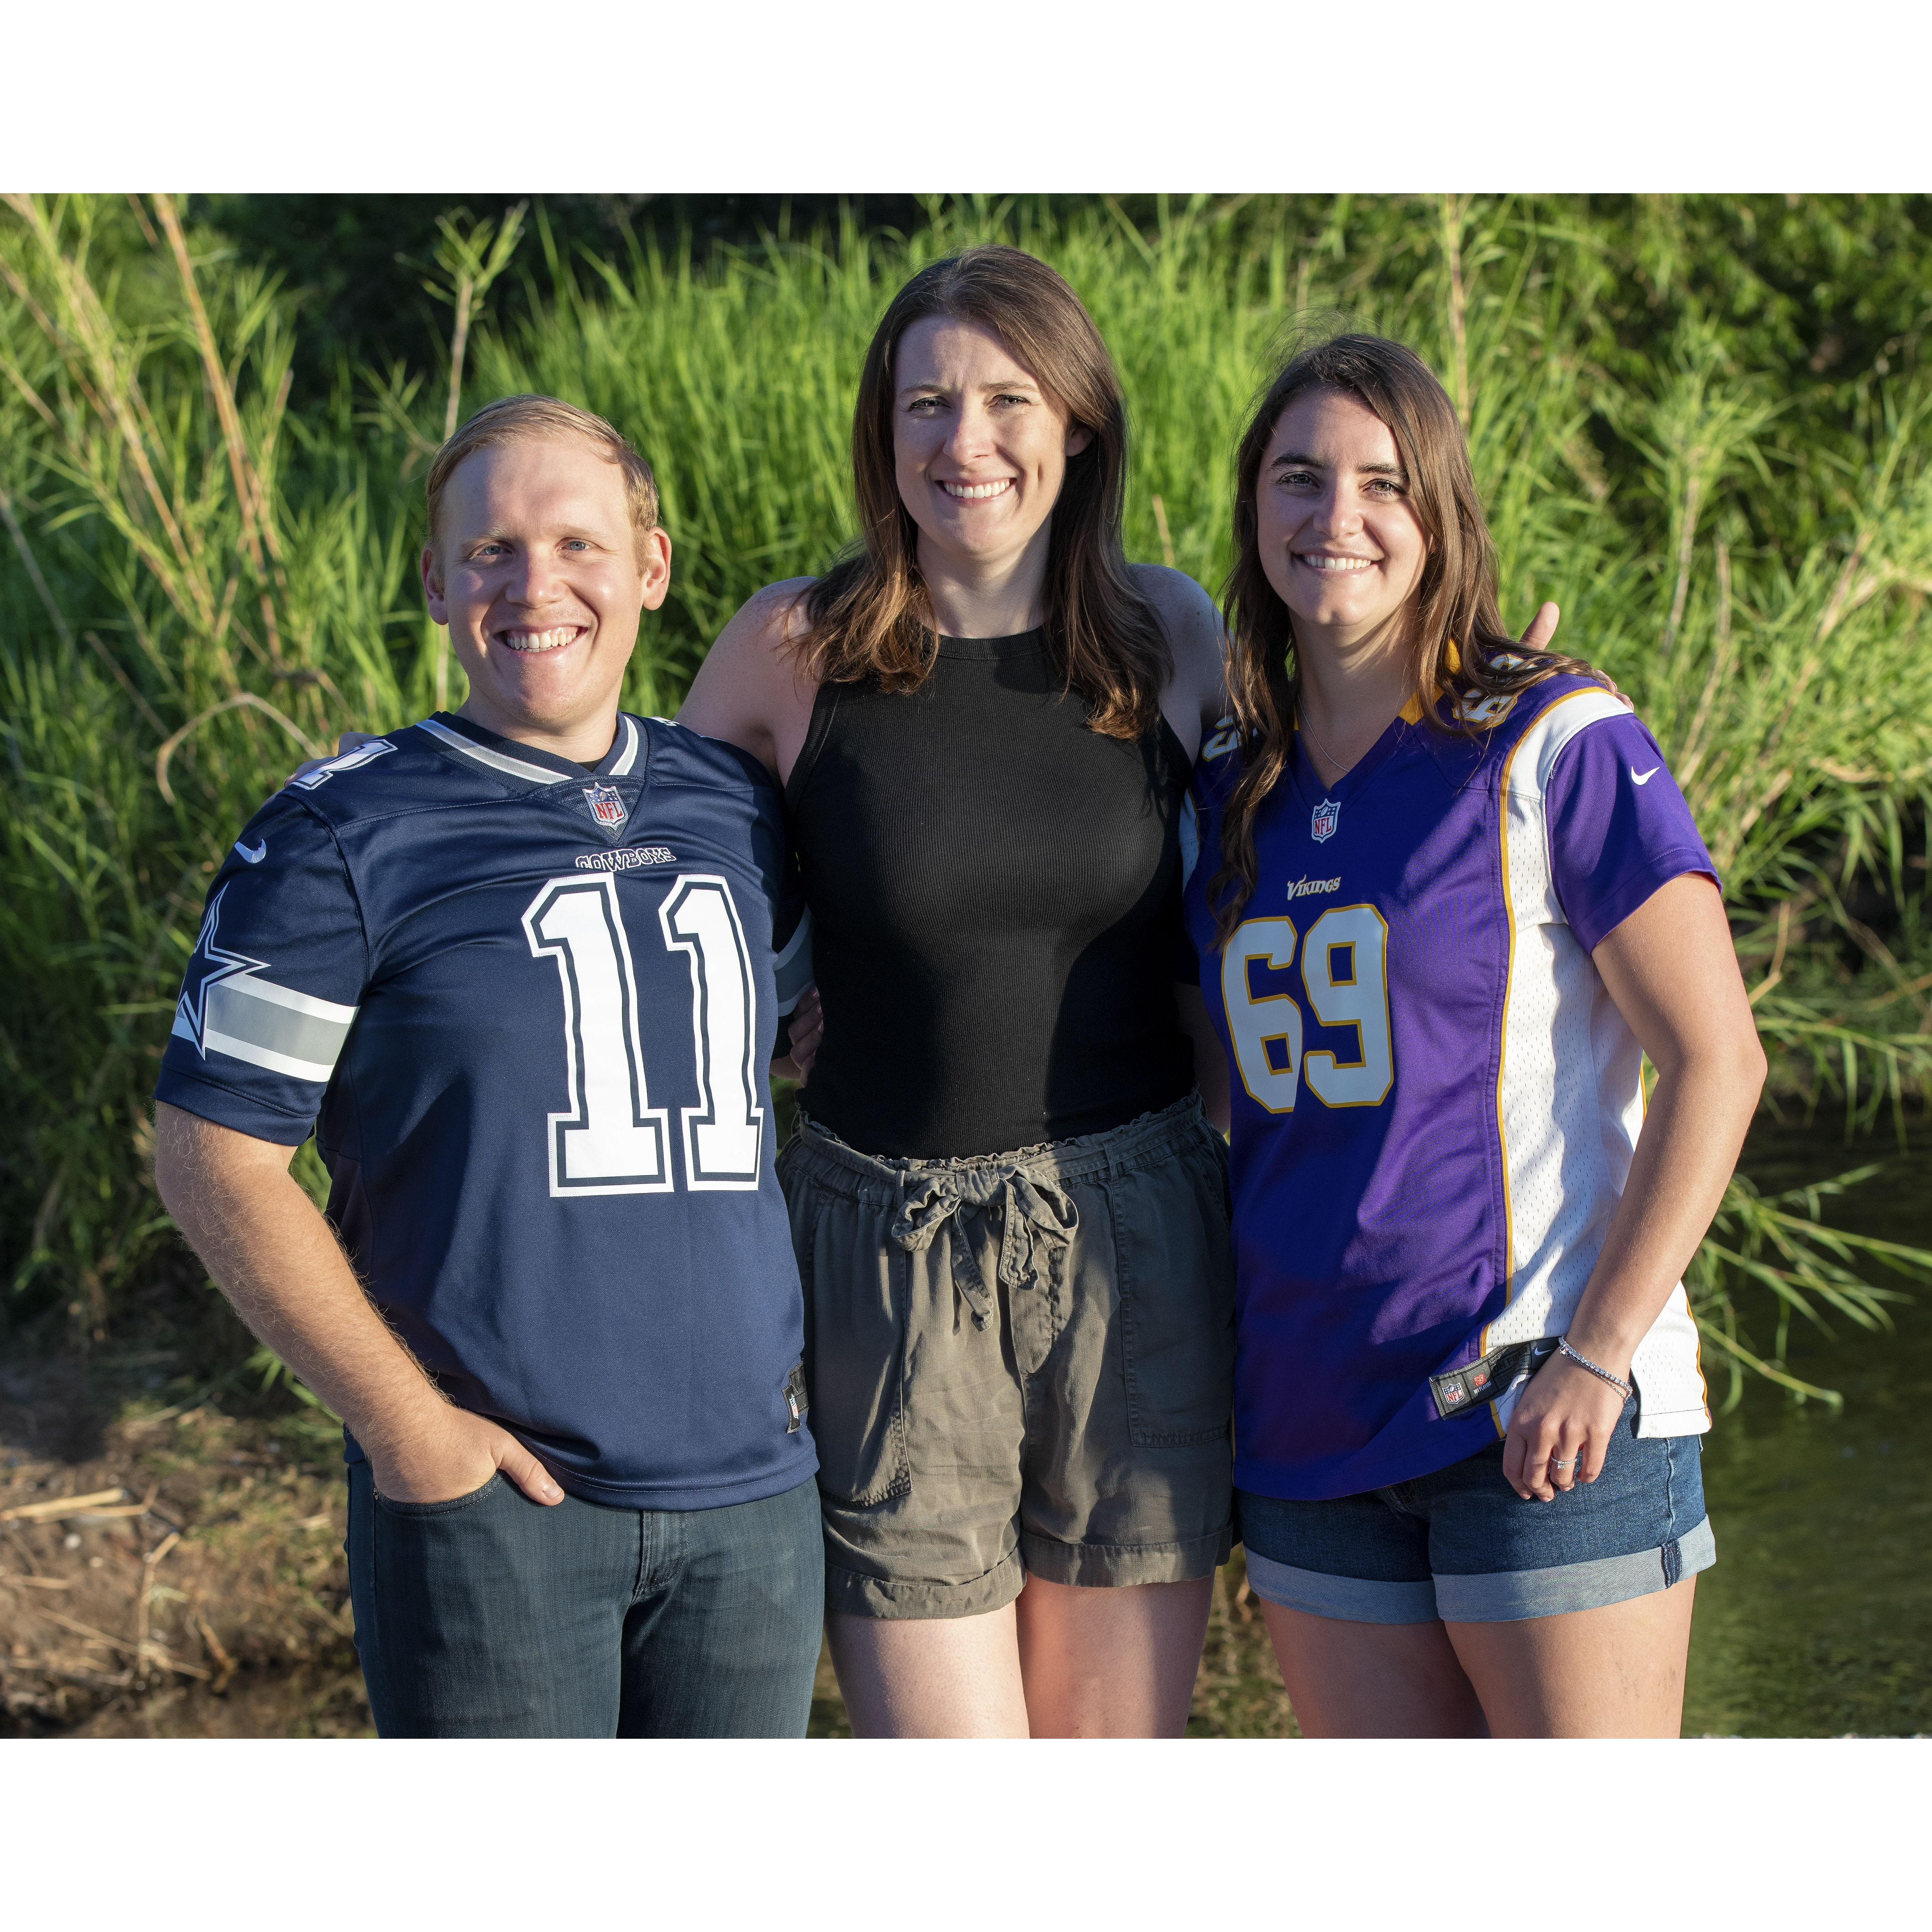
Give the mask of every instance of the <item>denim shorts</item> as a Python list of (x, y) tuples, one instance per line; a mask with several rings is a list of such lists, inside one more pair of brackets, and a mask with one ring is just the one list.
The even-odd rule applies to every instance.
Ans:
[(1702, 1494), (1698, 1436), (1638, 1437), (1635, 1400), (1627, 1402), (1599, 1478), (1544, 1502), (1522, 1499), (1504, 1478), (1502, 1442), (1437, 1472), (1361, 1494), (1313, 1502), (1237, 1492), (1237, 1521), (1252, 1588), (1265, 1602), (1336, 1620), (1386, 1624), (1516, 1621), (1600, 1607), (1661, 1591), (1714, 1564), (1716, 1550)]

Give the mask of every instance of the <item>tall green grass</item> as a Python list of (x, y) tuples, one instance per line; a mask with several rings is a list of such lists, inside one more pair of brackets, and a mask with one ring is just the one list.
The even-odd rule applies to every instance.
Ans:
[[(706, 256), (644, 242), (616, 260), (563, 254), (536, 209), (522, 239), (448, 223), (440, 264), (453, 352), (441, 371), (338, 370), (323, 406), (287, 411), (297, 298), (160, 200), (12, 201), (0, 222), (0, 699), (6, 743), (0, 953), (15, 993), (0, 1039), (12, 1106), (0, 1128), (0, 1222), (16, 1319), (62, 1304), (77, 1336), (106, 1333), (155, 1270), (166, 1228), (146, 1175), (146, 1100), (206, 878), (237, 825), (293, 760), (346, 724), (385, 729), (460, 695), (460, 680), (414, 588), (422, 471), (452, 406), (532, 388), (584, 403), (632, 434), (656, 464), (676, 554), (671, 598), (645, 629), (629, 701), (668, 712), (730, 612), (763, 581), (820, 570), (851, 532), (847, 437), (856, 371), (884, 302), (910, 268), (969, 239), (1010, 238), (1052, 260), (1086, 297), (1126, 374), (1136, 430), (1130, 545), (1217, 586), (1226, 565), (1231, 451), (1246, 404), (1298, 318), (1343, 317), (1409, 340), (1441, 371), (1463, 412), (1504, 558), (1505, 609), (1520, 622), (1546, 596), (1564, 605), (1563, 644), (1612, 671), (1659, 734), (1718, 859), (1780, 1107), (1831, 1105), (1854, 1124), (1903, 1124), (1932, 1072), (1932, 946), (1924, 897), (1932, 694), (1922, 606), (1932, 583), (1932, 478), (1921, 447), (1931, 391), (1906, 369), (1814, 370), (1778, 290), (1750, 274), (1727, 206), (1444, 199), (1160, 203), (1137, 220), (1113, 204), (936, 202), (910, 236), (843, 229)], [(1832, 1231), (1820, 1194), (1764, 1199), (1740, 1179), (1694, 1274), (1706, 1332), (1732, 1365), (1779, 1376), (1790, 1311), (1883, 1323), (1887, 1273), (1932, 1264)], [(1913, 236), (1910, 208), (1765, 213), (1810, 226), (1790, 244), (1857, 259), (1873, 235)], [(524, 278), (520, 322), (499, 326), (482, 298), (496, 275)], [(1883, 283), (1909, 308), (1910, 272)]]

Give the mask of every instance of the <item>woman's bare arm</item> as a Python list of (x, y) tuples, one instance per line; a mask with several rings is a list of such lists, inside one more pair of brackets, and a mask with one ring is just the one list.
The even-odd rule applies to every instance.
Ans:
[(1162, 713), (1192, 760), (1206, 733), (1226, 713), (1226, 644), (1220, 613), (1208, 594), (1194, 579), (1178, 569), (1155, 566), (1132, 566), (1136, 586), (1154, 607), (1173, 656), (1173, 672), (1161, 698)]
[(814, 580), (800, 578), (769, 586), (748, 599), (724, 628), (700, 666), (676, 720), (685, 727), (734, 745), (760, 760), (782, 785), (787, 782), (807, 735), (818, 686), (790, 646), (805, 625), (801, 598)]

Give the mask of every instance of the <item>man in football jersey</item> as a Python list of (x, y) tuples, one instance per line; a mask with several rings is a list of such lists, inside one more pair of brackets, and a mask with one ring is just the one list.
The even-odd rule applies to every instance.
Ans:
[[(641, 614), (665, 598), (671, 554), (649, 466), (603, 420), (549, 398), (520, 396), (480, 411), (443, 448), (430, 471), (423, 584), (470, 681), (466, 701), (302, 773), (250, 821), (214, 880), (158, 1086), (158, 1184), (167, 1207), (245, 1322), (345, 1420), (350, 1481), (349, 1552), (358, 1647), (383, 1736), (798, 1735), (804, 1731), (819, 1642), (823, 1554), (803, 1381), (801, 1292), (774, 1167), (767, 1063), (809, 967), (802, 905), (788, 869), (780, 794), (757, 761), (724, 743), (618, 709)], [(332, 1184), (326, 1220), (289, 1170), (312, 1129)]]

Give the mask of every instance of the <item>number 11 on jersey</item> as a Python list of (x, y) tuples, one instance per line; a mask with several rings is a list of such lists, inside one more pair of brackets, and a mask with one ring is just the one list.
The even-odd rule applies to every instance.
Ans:
[[(527, 908), (522, 922), (533, 956), (555, 959), (562, 984), (568, 1112), (548, 1115), (550, 1192), (555, 1196), (668, 1192), (673, 1189), (668, 1108), (650, 1105), (633, 960), (613, 878), (552, 879)], [(743, 932), (726, 880), (716, 876), (680, 874), (658, 910), (664, 945), (688, 956), (692, 982), (692, 1022), (700, 1106), (682, 1110), (686, 1187), (694, 1190), (755, 1190), (759, 1184), (764, 1110), (757, 1106), (755, 994)]]

